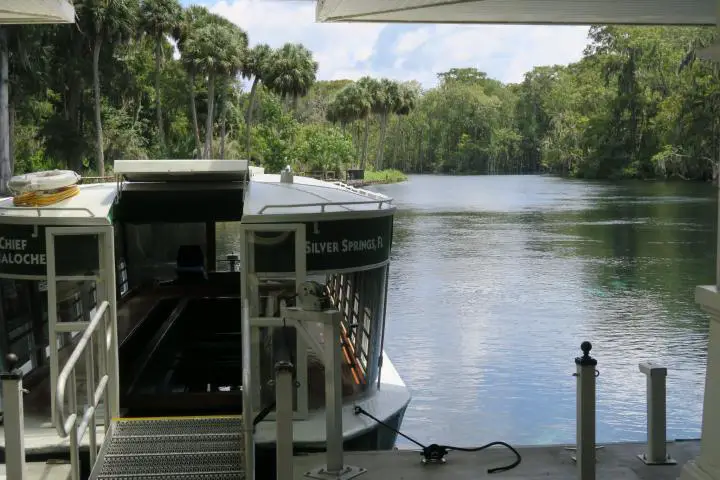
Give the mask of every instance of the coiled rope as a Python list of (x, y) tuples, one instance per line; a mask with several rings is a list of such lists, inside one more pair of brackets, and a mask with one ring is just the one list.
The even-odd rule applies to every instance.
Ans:
[(55, 190), (43, 191), (33, 191), (19, 194), (13, 197), (13, 206), (37, 207), (48, 206), (70, 198), (76, 196), (80, 190), (77, 185), (73, 185)]

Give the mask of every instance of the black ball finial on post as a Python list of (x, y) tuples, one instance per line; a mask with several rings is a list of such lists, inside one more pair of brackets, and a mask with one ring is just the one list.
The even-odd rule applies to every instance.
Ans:
[(18, 366), (19, 360), (16, 354), (10, 353), (5, 356), (5, 370), (0, 375), (0, 379), (20, 379), (22, 376), (22, 372), (15, 368)]
[(16, 367), (19, 360), (16, 354), (12, 353), (8, 353), (5, 358), (7, 371), (11, 372), (16, 369), (14, 368)]
[(596, 366), (598, 361), (590, 356), (590, 352), (592, 349), (592, 344), (588, 341), (583, 341), (580, 347), (583, 353), (582, 357), (576, 357), (575, 362), (577, 365), (586, 366)]

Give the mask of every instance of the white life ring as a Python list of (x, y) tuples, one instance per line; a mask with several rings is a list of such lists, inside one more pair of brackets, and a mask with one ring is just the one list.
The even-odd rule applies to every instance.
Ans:
[(55, 190), (76, 185), (82, 177), (74, 171), (66, 170), (51, 170), (29, 173), (12, 177), (8, 183), (8, 188), (17, 194), (31, 192)]

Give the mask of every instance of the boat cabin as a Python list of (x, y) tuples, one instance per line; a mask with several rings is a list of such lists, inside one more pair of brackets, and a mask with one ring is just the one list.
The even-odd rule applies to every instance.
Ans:
[[(99, 346), (99, 367), (108, 369), (108, 413), (113, 416), (169, 416), (243, 413), (243, 355), (247, 353), (252, 366), (253, 412), (272, 420), (274, 365), (279, 346), (288, 348), (298, 370), (293, 409), (297, 420), (311, 420), (316, 412), (320, 419), (325, 403), (324, 363), (316, 347), (324, 342), (322, 328), (295, 328), (283, 315), (284, 309), (298, 305), (298, 294), (310, 280), (323, 288), (329, 302), (341, 311), (343, 404), (351, 405), (377, 389), (381, 370), (387, 277), (394, 209), (389, 197), (339, 184), (296, 176), (288, 171), (271, 175), (241, 160), (127, 160), (115, 162), (116, 182), (80, 185), (76, 195), (48, 206), (15, 206), (12, 197), (0, 200), (0, 352), (17, 354), (26, 374), (26, 410), (40, 417), (52, 417), (58, 376), (79, 337), (100, 307), (104, 309), (103, 328), (108, 339), (106, 355)], [(251, 326), (250, 353), (242, 349), (241, 318), (245, 299)], [(259, 430), (260, 441), (272, 442), (272, 429)], [(317, 443), (314, 434), (307, 436), (307, 444)]]

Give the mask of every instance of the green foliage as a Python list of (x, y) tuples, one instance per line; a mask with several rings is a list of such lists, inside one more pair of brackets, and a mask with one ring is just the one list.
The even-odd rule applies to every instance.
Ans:
[(337, 128), (329, 128), (315, 124), (305, 124), (298, 133), (294, 152), (294, 163), (304, 171), (333, 171), (339, 174), (349, 166), (354, 159), (354, 150), (352, 139)]
[[(583, 59), (567, 66), (537, 66), (518, 84), (504, 85), (476, 68), (454, 68), (438, 74), (438, 86), (424, 92), (418, 83), (364, 77), (358, 80), (317, 81), (318, 63), (303, 45), (288, 43), (276, 50), (260, 43), (249, 50), (247, 34), (228, 20), (200, 6), (181, 7), (176, 0), (76, 0), (78, 25), (5, 27), (10, 71), (11, 155), (16, 172), (58, 167), (97, 172), (103, 156), (109, 171), (117, 158), (248, 158), (274, 173), (290, 163), (296, 171), (341, 170), (361, 166), (372, 181), (397, 181), (403, 178), (398, 172), (505, 174), (548, 172), (587, 178), (670, 178), (708, 180), (717, 177), (720, 154), (720, 84), (716, 65), (699, 59), (696, 51), (712, 42), (716, 34), (711, 28), (592, 26)], [(175, 60), (168, 34), (177, 40), (181, 58)], [(242, 91), (238, 76), (250, 81), (249, 92)]]
[(368, 170), (364, 172), (364, 180), (370, 183), (396, 183), (406, 181), (408, 177), (402, 172), (395, 169), (387, 169), (378, 171), (372, 170)]

